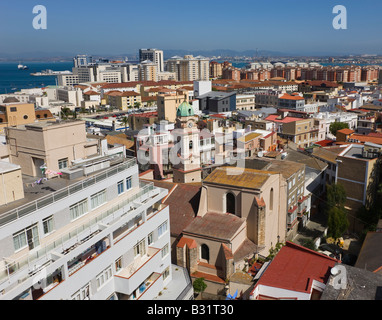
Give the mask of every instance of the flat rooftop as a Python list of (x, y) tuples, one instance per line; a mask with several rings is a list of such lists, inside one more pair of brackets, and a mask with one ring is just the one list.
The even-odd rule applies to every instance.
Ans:
[(188, 271), (181, 267), (173, 264), (171, 265), (172, 273), (172, 280), (161, 292), (162, 294), (157, 296), (152, 299), (155, 300), (168, 300), (172, 301), (177, 300), (182, 293), (187, 287), (189, 290), (193, 290), (190, 278), (189, 279)]
[(350, 266), (345, 264), (339, 264), (346, 269), (346, 289), (335, 289), (333, 285), (334, 283), (332, 274), (322, 295), (320, 300), (382, 300), (382, 275), (377, 273), (371, 272), (364, 269), (359, 268)]
[(4, 173), (16, 170), (22, 168), (18, 165), (14, 164), (4, 161), (0, 161), (0, 173)]
[(351, 147), (346, 152), (342, 154), (342, 156), (355, 158), (362, 159), (364, 158), (362, 154), (363, 149), (363, 145), (351, 145)]
[[(77, 178), (69, 179), (59, 177), (46, 180), (41, 178), (22, 175), (22, 180), (24, 188), (24, 198), (0, 206), (0, 226), (16, 219), (21, 216), (29, 214), (37, 210), (37, 207), (41, 208), (65, 197), (70, 193), (76, 192), (87, 186), (86, 185), (85, 181), (96, 178), (101, 172), (104, 176), (105, 171), (109, 175), (118, 174), (117, 165), (112, 165), (112, 161), (110, 168), (98, 171), (87, 175), (88, 176), (83, 175)], [(135, 158), (131, 158), (127, 159), (121, 160), (119, 165), (128, 165), (136, 163)]]

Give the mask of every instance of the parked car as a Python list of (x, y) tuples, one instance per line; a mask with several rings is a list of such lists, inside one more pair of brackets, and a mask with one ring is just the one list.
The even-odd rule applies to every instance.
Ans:
[(327, 256), (332, 257), (330, 258), (335, 258), (335, 255), (334, 254), (330, 252), (325, 250), (326, 251), (323, 251), (319, 250), (318, 252)]
[(342, 263), (352, 266), (354, 266), (357, 260), (357, 256), (353, 254), (345, 254), (342, 259)]
[(328, 251), (335, 255), (336, 258), (339, 258), (341, 254), (342, 256), (343, 254), (343, 250), (339, 247), (337, 245), (328, 243), (324, 243), (319, 246), (319, 250), (324, 251)]

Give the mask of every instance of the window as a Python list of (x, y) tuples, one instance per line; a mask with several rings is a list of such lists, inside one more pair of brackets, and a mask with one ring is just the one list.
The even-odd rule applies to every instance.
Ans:
[(11, 107), (10, 110), (12, 112), (17, 112), (17, 107)]
[(103, 286), (112, 276), (112, 270), (111, 266), (106, 269), (100, 274), (98, 275), (96, 279), (97, 289)]
[(132, 188), (132, 178), (131, 176), (127, 178), (126, 179), (126, 190), (128, 190)]
[(97, 193), (92, 195), (91, 198), (91, 208), (93, 209), (101, 205), (106, 202), (106, 189), (103, 190)]
[(118, 194), (120, 194), (124, 192), (124, 186), (123, 181), (119, 181), (117, 185), (118, 189)]
[(27, 243), (25, 230), (24, 230), (19, 233), (13, 235), (13, 237), (14, 247), (16, 251), (24, 247), (26, 247)]
[(163, 248), (162, 247), (161, 254), (162, 258), (164, 258), (169, 252), (169, 247), (167, 243)]
[(28, 115), (24, 115), (23, 118), (23, 119), (27, 120), (28, 119)]
[(53, 226), (53, 216), (51, 216), (43, 220), (43, 228), (44, 234), (47, 234), (53, 231), (54, 227)]
[(122, 257), (118, 258), (115, 262), (115, 266), (116, 272), (117, 272), (122, 269)]
[(235, 214), (235, 195), (229, 192), (229, 193), (226, 194), (226, 212), (229, 213)]
[(134, 246), (134, 257), (138, 256), (139, 255), (143, 256), (146, 252), (145, 239), (141, 240), (138, 244)]
[(169, 276), (170, 272), (169, 268), (171, 267), (167, 267), (163, 273), (163, 281), (165, 279)]
[(148, 245), (151, 245), (153, 242), (153, 232), (151, 232), (148, 236)]
[(208, 262), (209, 258), (209, 249), (207, 245), (206, 244), (202, 244), (201, 249), (201, 259), (207, 260)]
[(28, 245), (30, 250), (31, 249), (32, 249), (39, 245), (39, 238), (37, 225), (34, 225), (19, 232), (13, 235), (13, 239), (15, 251), (19, 250), (26, 247)]
[(272, 210), (273, 210), (274, 194), (274, 190), (275, 189), (271, 188), (270, 193), (270, 204), (269, 209)]
[(85, 214), (88, 212), (88, 203), (87, 199), (85, 199), (73, 205), (69, 208), (70, 210), (70, 216), (71, 220), (72, 220), (76, 219)]
[(62, 159), (58, 160), (58, 164), (59, 170), (60, 170), (64, 169), (68, 167), (68, 158), (64, 158), (66, 159)]
[(72, 300), (84, 300), (88, 298), (89, 298), (90, 292), (90, 285), (89, 283), (86, 285), (78, 291), (73, 295), (72, 296)]
[(158, 237), (162, 236), (167, 230), (167, 222), (166, 220), (163, 224), (158, 227)]

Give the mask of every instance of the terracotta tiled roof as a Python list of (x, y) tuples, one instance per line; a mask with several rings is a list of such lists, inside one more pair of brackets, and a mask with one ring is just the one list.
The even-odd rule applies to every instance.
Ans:
[(234, 257), (231, 249), (227, 247), (224, 243), (222, 243), (222, 247), (224, 255), (226, 260), (233, 259)]
[(206, 280), (210, 281), (224, 284), (225, 283), (224, 279), (221, 278), (215, 275), (210, 274), (198, 271), (191, 274), (191, 277), (196, 278), (204, 278)]
[(278, 117), (280, 116), (276, 114), (272, 114), (274, 115), (270, 115), (264, 120), (269, 121), (280, 123), (288, 123), (297, 121), (302, 120), (302, 118), (290, 117), (288, 116), (282, 119)]
[(89, 91), (87, 91), (82, 94), (86, 95), (101, 95), (99, 93), (91, 90)]
[(375, 136), (365, 135), (354, 134), (349, 138), (357, 140), (363, 143), (368, 142), (369, 142), (377, 144), (382, 144), (382, 137), (377, 137)]
[(184, 248), (187, 244), (187, 247), (190, 249), (198, 247), (195, 241), (195, 240), (189, 238), (183, 237), (178, 241), (177, 247), (182, 248)]
[(354, 130), (348, 129), (349, 128), (346, 128), (336, 131), (347, 135), (350, 134), (354, 133)]
[(154, 185), (160, 187), (169, 189), (169, 195), (164, 199), (163, 203), (169, 205), (170, 211), (170, 226), (171, 234), (175, 236), (180, 235), (183, 231), (193, 220), (196, 216), (198, 211), (199, 206), (200, 194), (201, 185), (192, 185), (179, 183), (165, 182), (154, 180)]
[(305, 100), (304, 98), (299, 96), (295, 95), (284, 94), (284, 95), (279, 98), (279, 99), (290, 100)]
[(234, 236), (241, 230), (246, 226), (246, 220), (235, 215), (227, 213), (227, 214), (211, 212), (207, 212), (203, 217), (198, 216), (185, 228), (183, 232), (186, 237), (189, 234), (197, 235), (201, 235), (204, 237), (211, 237), (223, 240), (227, 240), (231, 241)]

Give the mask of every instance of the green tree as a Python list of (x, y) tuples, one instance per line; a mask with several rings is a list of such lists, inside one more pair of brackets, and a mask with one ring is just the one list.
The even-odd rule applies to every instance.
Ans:
[(333, 207), (335, 206), (339, 208), (343, 208), (346, 201), (346, 193), (345, 189), (343, 185), (336, 183), (338, 184), (334, 184), (328, 185), (326, 186), (327, 192), (327, 206), (329, 207)]
[(332, 124), (331, 122), (329, 129), (332, 134), (336, 136), (337, 131), (342, 129), (349, 128), (348, 123), (338, 122), (333, 122)]
[(348, 229), (349, 223), (346, 212), (344, 206), (346, 199), (346, 192), (342, 184), (333, 184), (331, 185), (327, 185), (326, 207), (326, 211), (328, 224), (328, 235), (336, 239), (342, 236), (343, 233)]
[(267, 260), (269, 260), (273, 259), (280, 250), (284, 244), (279, 242), (277, 243), (276, 244), (274, 249), (273, 246), (269, 249), (269, 255), (267, 256)]
[(202, 294), (205, 290), (207, 288), (207, 284), (204, 282), (204, 278), (198, 278), (194, 280), (193, 285), (194, 290), (196, 293), (200, 293)]
[(334, 237), (332, 238), (336, 239), (340, 238), (347, 229), (349, 225), (349, 223), (346, 212), (342, 209), (337, 207), (331, 207), (328, 211), (328, 233), (329, 237)]
[(306, 247), (307, 248), (312, 250), (317, 251), (317, 248), (313, 240), (311, 239), (304, 239), (302, 242), (302, 246)]

